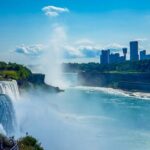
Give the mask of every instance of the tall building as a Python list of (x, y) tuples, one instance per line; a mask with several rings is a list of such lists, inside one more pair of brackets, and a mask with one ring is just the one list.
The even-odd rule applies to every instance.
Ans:
[(138, 61), (139, 60), (138, 49), (138, 41), (131, 41), (130, 44), (130, 60), (133, 61)]
[(110, 50), (102, 50), (100, 58), (101, 60), (101, 64), (109, 64), (109, 60)]

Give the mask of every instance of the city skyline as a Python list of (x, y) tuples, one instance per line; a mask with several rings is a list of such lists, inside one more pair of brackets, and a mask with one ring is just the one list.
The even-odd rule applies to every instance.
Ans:
[(65, 0), (60, 1), (56, 0), (52, 1), (48, 0), (43, 1), (27, 0), (21, 0), (23, 1), (15, 0), (14, 1), (8, 0), (0, 0), (0, 13), (1, 25), (0, 32), (1, 38), (0, 43), (1, 59), (9, 61), (15, 61), (25, 63), (34, 58), (36, 59), (46, 51), (51, 51), (51, 43), (56, 39), (60, 38), (58, 45), (62, 45), (61, 49), (65, 54), (67, 60), (71, 61), (76, 58), (87, 58), (87, 61), (94, 60), (99, 60), (95, 53), (99, 50), (108, 48), (113, 49), (119, 51), (121, 47), (128, 47), (128, 41), (135, 40), (140, 41), (141, 45), (141, 49), (147, 49), (148, 53), (150, 52), (150, 43), (149, 45), (150, 33), (149, 28), (150, 22), (149, 20), (150, 16), (150, 12), (148, 7), (150, 2), (146, 0), (139, 0), (135, 5), (135, 0), (131, 1), (127, 0), (126, 1), (112, 0), (101, 1), (95, 0), (94, 2), (90, 0), (86, 1), (72, 0), (73, 1)]
[[(137, 41), (130, 41), (129, 44), (129, 48), (125, 47), (123, 47), (121, 48), (122, 52), (122, 56), (121, 57), (119, 52), (117, 52), (115, 53), (110, 50), (112, 49), (109, 49), (101, 50), (100, 59), (100, 63), (103, 64), (119, 63), (127, 61), (136, 61), (150, 59), (150, 54), (147, 54), (147, 50), (143, 49), (139, 49), (139, 42)], [(129, 57), (127, 60), (127, 55), (129, 55)]]

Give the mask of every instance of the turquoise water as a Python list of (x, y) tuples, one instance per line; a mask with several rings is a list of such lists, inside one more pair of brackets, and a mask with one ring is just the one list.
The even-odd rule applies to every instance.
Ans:
[(27, 131), (31, 134), (37, 137), (41, 141), (44, 146), (46, 150), (150, 150), (150, 98), (147, 97), (143, 98), (144, 93), (141, 97), (139, 95), (134, 97), (131, 94), (116, 90), (103, 88), (81, 87), (74, 86), (66, 89), (65, 92), (56, 95), (52, 95), (40, 93), (36, 95), (32, 92), (30, 95), (26, 95), (20, 102), (16, 104), (17, 110), (18, 119), (20, 124), (20, 129), (23, 134)]
[[(57, 108), (64, 116), (67, 121), (73, 123), (83, 126), (88, 129), (90, 133), (92, 132), (93, 139), (87, 144), (91, 145), (96, 146), (95, 149), (98, 150), (99, 148), (108, 149), (113, 149), (117, 150), (121, 149), (132, 150), (136, 149), (137, 150), (146, 150), (150, 149), (150, 101), (145, 99), (132, 97), (125, 95), (117, 93), (110, 92), (106, 91), (96, 91), (86, 88), (78, 87), (80, 88), (74, 88), (66, 90), (66, 92), (59, 95), (60, 99), (58, 97), (57, 102)], [(92, 146), (91, 149), (92, 150)]]

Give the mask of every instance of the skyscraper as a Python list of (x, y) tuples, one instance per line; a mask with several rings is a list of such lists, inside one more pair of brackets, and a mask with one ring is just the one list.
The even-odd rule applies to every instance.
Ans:
[(130, 44), (130, 60), (133, 61), (138, 61), (139, 60), (138, 49), (138, 41), (131, 41)]

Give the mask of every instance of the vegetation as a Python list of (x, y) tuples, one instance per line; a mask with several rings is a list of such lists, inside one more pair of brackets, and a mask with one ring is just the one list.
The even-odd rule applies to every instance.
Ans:
[(111, 64), (107, 64), (105, 65), (97, 63), (79, 64), (75, 63), (63, 64), (65, 73), (66, 72), (74, 72), (78, 73), (78, 83), (81, 85), (89, 86), (104, 87), (108, 87), (121, 89), (129, 91), (131, 91), (150, 92), (150, 60), (145, 60), (141, 61), (127, 61), (123, 63)]
[(111, 64), (107, 64), (105, 65), (97, 63), (93, 63), (83, 64), (73, 63), (63, 64), (64, 70), (67, 72), (84, 72), (82, 71), (86, 72), (109, 73), (149, 73), (150, 71), (150, 60), (144, 60), (140, 61), (127, 61), (123, 63)]
[(20, 150), (44, 150), (41, 146), (40, 142), (39, 144), (37, 140), (38, 139), (33, 138), (35, 137), (29, 136), (25, 136), (27, 137), (24, 137), (20, 139), (19, 139), (18, 143), (19, 147)]
[(22, 65), (21, 65), (14, 63), (10, 63), (0, 62), (0, 79), (10, 79), (21, 80), (28, 79), (32, 73), (31, 72), (29, 69)]
[(1, 147), (0, 150), (1, 148), (5, 149), (9, 149), (8, 150), (14, 147), (15, 146), (16, 146), (20, 149), (18, 150), (44, 150), (40, 143), (35, 138), (31, 136), (28, 136), (21, 138), (17, 141), (14, 141), (16, 140), (12, 137), (13, 138), (9, 138), (1, 134), (0, 135), (0, 143)]

